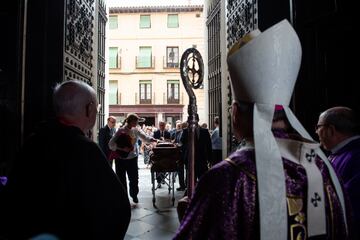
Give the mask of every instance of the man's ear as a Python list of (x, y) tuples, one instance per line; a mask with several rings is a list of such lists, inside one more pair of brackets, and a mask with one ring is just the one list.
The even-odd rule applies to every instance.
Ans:
[(86, 117), (90, 117), (90, 115), (92, 111), (92, 107), (94, 107), (94, 104), (92, 103), (88, 103), (86, 106), (85, 112), (86, 116)]
[(330, 124), (329, 123), (328, 128), (330, 135), (331, 136), (335, 135), (336, 131), (335, 126)]
[(239, 111), (239, 104), (236, 102), (232, 104), (232, 118), (231, 116), (234, 125), (237, 126), (239, 125), (240, 116)]

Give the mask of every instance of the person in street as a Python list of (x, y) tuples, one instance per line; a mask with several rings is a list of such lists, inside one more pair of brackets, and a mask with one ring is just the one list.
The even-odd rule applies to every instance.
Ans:
[(119, 153), (115, 157), (115, 170), (118, 177), (121, 183), (126, 187), (126, 173), (129, 180), (129, 193), (134, 203), (138, 203), (139, 201), (137, 196), (139, 192), (138, 158), (139, 152), (137, 145), (139, 137), (144, 142), (150, 143), (151, 142), (156, 142), (157, 140), (152, 137), (147, 135), (141, 130), (137, 127), (140, 118), (137, 114), (133, 113), (129, 113), (126, 118), (123, 127), (119, 128), (115, 135), (111, 139), (109, 142), (109, 146), (110, 150)]
[(56, 118), (41, 124), (25, 142), (10, 174), (2, 196), (0, 208), (0, 239), (28, 239), (44, 233), (50, 234), (60, 239), (123, 239), (129, 225), (131, 212), (129, 200), (123, 186), (109, 165), (105, 156), (97, 144), (84, 135), (95, 125), (98, 106), (95, 90), (84, 82), (73, 80), (63, 82), (54, 88), (53, 97), (54, 110)]
[[(348, 239), (347, 205), (345, 203), (341, 186), (333, 170), (322, 152), (318, 143), (314, 142), (288, 107), (301, 63), (301, 45), (296, 33), (288, 21), (283, 20), (261, 33), (256, 29), (243, 37), (230, 51), (227, 59), (232, 91), (232, 98), (231, 116), (234, 135), (241, 143), (239, 149), (205, 173), (198, 183), (174, 239), (259, 239), (266, 240), (281, 239)], [(274, 118), (274, 113), (281, 111), (285, 114), (283, 118)], [(291, 126), (286, 126), (287, 120)]]
[(107, 120), (107, 124), (103, 127), (99, 129), (99, 134), (98, 139), (99, 145), (101, 149), (107, 158), (109, 162), (110, 166), (112, 166), (113, 161), (114, 160), (110, 158), (110, 150), (108, 146), (108, 144), (110, 140), (115, 133), (116, 131), (115, 127), (116, 123), (116, 118), (113, 116), (109, 116)]
[(217, 115), (214, 119), (214, 127), (215, 127), (211, 134), (212, 150), (212, 158), (211, 165), (213, 166), (220, 162), (222, 159), (222, 139), (220, 136), (219, 126), (220, 122), (220, 119)]
[(182, 127), (183, 123), (181, 123), (180, 121), (176, 123), (176, 131), (173, 142), (175, 143), (178, 148), (180, 148), (181, 161), (178, 162), (178, 171), (177, 173), (179, 181), (179, 187), (175, 190), (180, 191), (185, 191), (186, 189), (185, 177), (184, 168), (183, 158), (181, 148), (182, 150), (181, 141), (181, 137), (183, 132), (183, 128)]
[[(166, 129), (166, 124), (164, 121), (160, 121), (159, 124), (159, 129), (154, 132), (154, 138), (163, 141), (169, 141), (171, 140), (171, 136), (170, 132)], [(165, 173), (157, 172), (156, 173), (156, 178), (158, 185), (157, 183), (157, 188), (161, 188), (163, 183), (164, 185), (165, 183)]]
[[(143, 143), (143, 148), (144, 164), (148, 165), (147, 166), (147, 168), (150, 167), (150, 156), (152, 149), (152, 144), (150, 143)], [(145, 131), (146, 135), (151, 136), (152, 138), (153, 134), (152, 128), (151, 126), (147, 126)]]
[[(211, 140), (210, 134), (208, 130), (199, 126), (196, 130), (195, 135), (195, 160), (194, 164), (195, 170), (194, 172), (195, 182), (199, 180), (208, 169), (211, 162), (212, 149)], [(182, 147), (182, 151), (185, 167), (188, 173), (188, 162), (189, 164), (188, 157), (188, 136), (189, 128), (184, 128), (181, 137), (180, 142)]]
[(158, 139), (163, 141), (168, 140), (172, 139), (171, 138), (171, 135), (169, 131), (167, 130), (166, 129), (166, 123), (164, 121), (160, 121), (159, 124), (159, 129), (155, 131), (153, 136), (154, 136), (155, 139)]

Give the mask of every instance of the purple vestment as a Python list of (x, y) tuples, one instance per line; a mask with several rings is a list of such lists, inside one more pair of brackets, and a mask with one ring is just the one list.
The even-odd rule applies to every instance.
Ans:
[[(247, 239), (251, 240), (260, 238), (259, 229), (259, 217), (255, 163), (255, 153), (253, 147), (245, 150), (237, 151), (230, 156), (231, 162), (227, 161), (223, 161), (216, 165), (203, 176), (198, 183), (192, 199), (174, 239)], [(307, 180), (305, 170), (302, 166), (283, 158), (285, 173), (287, 198), (288, 220), (288, 239), (307, 239), (307, 224), (306, 220), (307, 208)], [(344, 221), (340, 203), (333, 187), (327, 167), (318, 157), (316, 162), (322, 174), (325, 188), (325, 200), (327, 224), (327, 235), (316, 239), (347, 239)]]
[(348, 194), (351, 205), (354, 221), (354, 229), (358, 230), (358, 235), (360, 238), (360, 174), (360, 139), (355, 139), (344, 146), (335, 153), (330, 155), (329, 158), (336, 172), (342, 181), (345, 191)]

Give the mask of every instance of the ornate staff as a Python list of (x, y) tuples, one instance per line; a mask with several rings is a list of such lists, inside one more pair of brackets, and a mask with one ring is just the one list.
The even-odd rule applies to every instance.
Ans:
[(204, 72), (204, 66), (203, 61), (201, 55), (197, 49), (193, 48), (188, 48), (183, 54), (181, 58), (180, 67), (180, 71), (182, 80), (185, 88), (189, 97), (188, 114), (188, 172), (187, 195), (189, 199), (192, 195), (194, 189), (195, 181), (195, 173), (194, 175), (195, 167), (195, 134), (197, 130), (199, 118), (197, 112), (196, 96), (191, 88), (197, 89), (202, 85)]

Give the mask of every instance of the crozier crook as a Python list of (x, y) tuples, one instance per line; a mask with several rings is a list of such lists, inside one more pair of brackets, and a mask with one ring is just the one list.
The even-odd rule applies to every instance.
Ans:
[(203, 80), (204, 66), (203, 61), (201, 55), (197, 49), (193, 48), (188, 48), (183, 54), (181, 58), (180, 67), (180, 72), (183, 83), (189, 97), (188, 112), (188, 164), (188, 172), (187, 195), (190, 199), (194, 189), (195, 179), (194, 169), (195, 159), (195, 133), (198, 127), (198, 123), (199, 119), (197, 111), (196, 97), (192, 88), (197, 89), (202, 85)]

